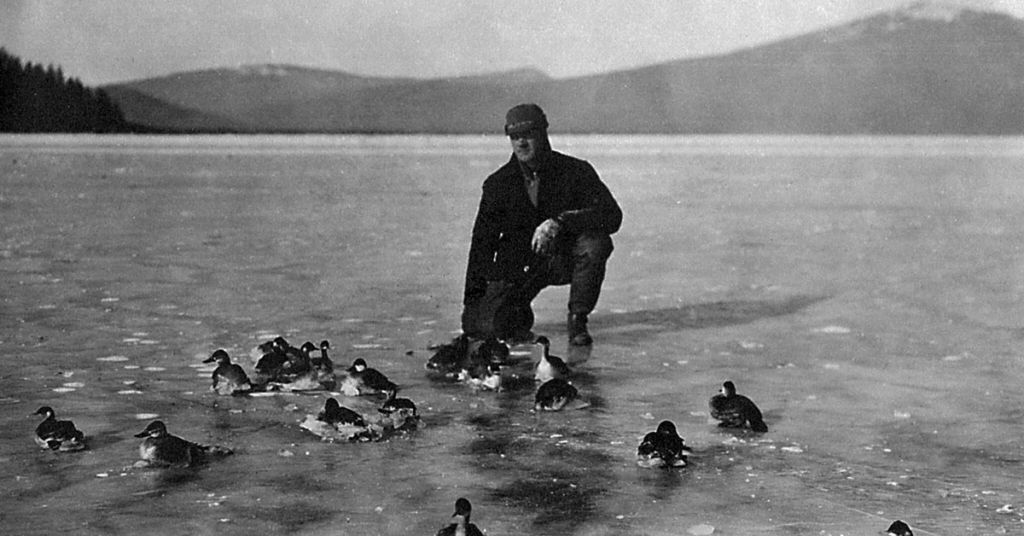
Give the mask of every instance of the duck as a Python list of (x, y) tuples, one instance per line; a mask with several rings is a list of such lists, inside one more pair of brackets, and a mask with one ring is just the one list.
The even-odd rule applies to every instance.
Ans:
[[(282, 373), (283, 368), (288, 359), (285, 353), (285, 348), (288, 347), (287, 341), (280, 337), (270, 341), (268, 351), (263, 354), (255, 364), (256, 383), (262, 385), (272, 381), (277, 381)], [(279, 342), (279, 340), (285, 342), (283, 347)]]
[(455, 378), (462, 369), (463, 369), (469, 353), (470, 338), (464, 334), (460, 334), (454, 338), (451, 342), (434, 347), (435, 352), (428, 360), (425, 366), (428, 372), (437, 373), (449, 378)]
[[(277, 390), (293, 392), (297, 391), (330, 390), (336, 386), (336, 379), (333, 373), (316, 367), (310, 354), (319, 350), (312, 342), (307, 341), (298, 349), (292, 349), (286, 352), (286, 361), (282, 366), (274, 381), (269, 383), (268, 387)], [(321, 349), (321, 357), (316, 359), (318, 364), (323, 365)], [(333, 371), (333, 363), (330, 367)]]
[(456, 521), (436, 532), (436, 536), (483, 536), (483, 534), (477, 526), (469, 521), (472, 509), (471, 503), (465, 498), (458, 498), (455, 503), (455, 512), (452, 516)]
[(489, 363), (485, 365), (479, 363), (471, 369), (463, 369), (460, 373), (458, 380), (463, 382), (475, 389), (487, 391), (500, 391), (502, 382), (501, 367), (498, 363)]
[(536, 367), (535, 374), (535, 380), (543, 383), (551, 379), (568, 377), (571, 371), (562, 358), (550, 354), (550, 340), (544, 336), (540, 336), (535, 340), (535, 344), (541, 345), (543, 351), (539, 362)]
[(159, 420), (154, 420), (141, 432), (134, 436), (138, 438), (145, 438), (139, 448), (140, 460), (135, 466), (190, 467), (205, 462), (211, 457), (220, 457), (233, 454), (232, 450), (225, 447), (203, 445), (191, 442), (173, 435), (168, 432), (165, 424)]
[(272, 352), (264, 355), (256, 365), (256, 384), (264, 386), (292, 391), (299, 390), (313, 390), (322, 388), (318, 373), (313, 370), (310, 353), (316, 351), (317, 347), (312, 342), (307, 341), (299, 348), (292, 347), (283, 338), (279, 337), (274, 340)]
[(348, 408), (341, 406), (335, 398), (328, 398), (325, 402), (323, 409), (316, 415), (307, 415), (305, 420), (298, 426), (318, 436), (325, 441), (370, 441), (377, 439), (379, 435), (363, 416)]
[(378, 410), (389, 422), (384, 425), (392, 430), (406, 430), (414, 428), (418, 426), (420, 418), (418, 414), (416, 405), (413, 401), (407, 398), (397, 398), (397, 389), (391, 389), (387, 391), (387, 398)]
[(886, 536), (913, 536), (913, 533), (910, 527), (904, 522), (900, 520), (896, 520), (889, 526), (886, 532)]
[(471, 378), (478, 378), (486, 374), (489, 366), (493, 363), (490, 358), (486, 353), (478, 351), (480, 348), (472, 343), (469, 352), (460, 364), (457, 376), (458, 381), (466, 381)]
[(250, 393), (253, 387), (243, 368), (237, 364), (232, 363), (229, 354), (223, 349), (218, 349), (202, 363), (210, 363), (215, 362), (219, 365), (213, 372), (211, 390), (220, 395), (232, 395)]
[(348, 375), (342, 385), (342, 391), (349, 396), (386, 393), (390, 390), (397, 390), (397, 386), (392, 382), (382, 373), (375, 369), (368, 367), (366, 361), (362, 358), (357, 358), (348, 370)]
[(658, 426), (655, 432), (651, 432), (645, 435), (637, 450), (638, 465), (646, 467), (687, 467), (687, 454), (693, 451), (684, 444), (684, 439), (678, 435), (674, 423), (665, 419)]
[(400, 411), (404, 411), (410, 415), (418, 417), (417, 408), (414, 402), (407, 398), (397, 398), (397, 388), (393, 388), (386, 391), (387, 398), (378, 411), (385, 414), (389, 414)]
[(508, 364), (510, 356), (510, 349), (508, 345), (493, 336), (489, 336), (475, 344), (470, 344), (471, 353), (476, 359), (480, 361), (502, 365)]
[(328, 340), (322, 340), (319, 346), (320, 356), (316, 358), (311, 358), (311, 365), (314, 370), (323, 373), (333, 373), (334, 368), (333, 363), (329, 356), (330, 344)]
[(249, 355), (253, 365), (255, 365), (264, 356), (275, 351), (275, 339), (271, 339), (260, 343), (250, 351)]
[(331, 390), (335, 388), (337, 381), (334, 372), (334, 365), (329, 356), (330, 343), (326, 340), (322, 340), (319, 347), (320, 355), (310, 359), (310, 363), (311, 367), (310, 376), (322, 389)]
[(76, 428), (73, 422), (69, 420), (57, 420), (53, 409), (48, 406), (42, 406), (31, 415), (41, 415), (46, 418), (35, 428), (35, 440), (40, 447), (49, 450), (66, 452), (83, 450), (86, 446), (84, 433)]
[(502, 390), (503, 377), (501, 373), (501, 369), (500, 365), (496, 363), (492, 363), (488, 368), (487, 374), (480, 380), (480, 389), (485, 390), (498, 391)]
[(576, 388), (567, 381), (563, 379), (556, 378), (547, 381), (540, 385), (535, 396), (535, 405), (534, 407), (536, 411), (557, 411), (562, 409), (578, 399), (578, 392)]
[(742, 428), (748, 424), (753, 431), (761, 433), (768, 431), (761, 412), (753, 401), (743, 395), (737, 394), (735, 386), (732, 381), (725, 381), (722, 386), (720, 393), (713, 396), (709, 401), (709, 405), (711, 416), (720, 421), (718, 427)]
[(306, 341), (298, 348), (290, 347), (286, 349), (284, 353), (286, 360), (282, 367), (282, 374), (286, 380), (295, 378), (306, 374), (312, 370), (310, 353), (318, 349), (311, 341)]
[(336, 398), (327, 398), (323, 409), (316, 417), (319, 421), (336, 426), (340, 425), (351, 426), (365, 427), (366, 423), (363, 417), (356, 412), (348, 408), (341, 406)]

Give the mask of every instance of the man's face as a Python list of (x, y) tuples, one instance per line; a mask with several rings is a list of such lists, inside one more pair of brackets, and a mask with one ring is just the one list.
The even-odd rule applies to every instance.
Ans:
[(518, 160), (524, 164), (528, 165), (534, 162), (540, 153), (547, 149), (546, 133), (540, 129), (533, 129), (528, 131), (520, 133), (516, 133), (509, 136), (514, 153)]

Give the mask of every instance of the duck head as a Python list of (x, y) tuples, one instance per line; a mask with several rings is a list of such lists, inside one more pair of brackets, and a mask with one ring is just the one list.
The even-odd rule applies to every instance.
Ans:
[(469, 520), (472, 508), (470, 502), (465, 498), (459, 498), (455, 503), (455, 511), (452, 517), (462, 517), (467, 523)]
[(29, 416), (43, 415), (47, 419), (55, 417), (55, 412), (51, 407), (47, 406), (42, 406)]
[(363, 358), (357, 358), (349, 369), (348, 368), (349, 372), (362, 372), (367, 368), (367, 364)]
[(666, 420), (659, 423), (656, 432), (662, 435), (667, 435), (675, 437), (679, 435), (673, 422)]
[(389, 415), (394, 412), (396, 408), (393, 404), (396, 398), (397, 394), (397, 388), (391, 388), (386, 391), (386, 398), (382, 405), (378, 410), (381, 414)]
[(209, 363), (216, 362), (220, 364), (226, 364), (230, 362), (230, 358), (227, 352), (222, 349), (218, 349), (208, 358), (203, 361), (203, 363)]
[(167, 435), (167, 430), (165, 424), (161, 421), (157, 420), (152, 422), (141, 432), (134, 436), (138, 438), (147, 437), (158, 437)]
[(736, 395), (736, 389), (734, 383), (731, 381), (725, 381), (722, 386), (720, 391), (723, 396), (730, 397)]
[(334, 398), (330, 398), (326, 400), (324, 407), (324, 412), (328, 414), (339, 411), (340, 409), (340, 405), (338, 401)]
[(900, 520), (896, 520), (890, 525), (885, 534), (889, 536), (913, 536), (913, 533), (908, 525)]

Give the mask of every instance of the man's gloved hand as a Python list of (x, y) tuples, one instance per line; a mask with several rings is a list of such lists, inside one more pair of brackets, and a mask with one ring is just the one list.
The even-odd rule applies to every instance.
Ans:
[(547, 219), (536, 228), (532, 241), (532, 248), (535, 253), (543, 255), (549, 254), (561, 226), (555, 219)]

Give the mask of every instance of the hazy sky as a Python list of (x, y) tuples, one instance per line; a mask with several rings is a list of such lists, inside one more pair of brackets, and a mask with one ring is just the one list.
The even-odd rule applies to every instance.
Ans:
[[(433, 77), (533, 67), (560, 78), (723, 52), (838, 24), (913, 2), (909, 0), (631, 0), (386, 1), (173, 0), (0, 0), (0, 45), (27, 62), (60, 65), (66, 74), (93, 85), (198, 69), (278, 62), (369, 75)], [(1024, 16), (1024, 0), (971, 0), (954, 2)]]

